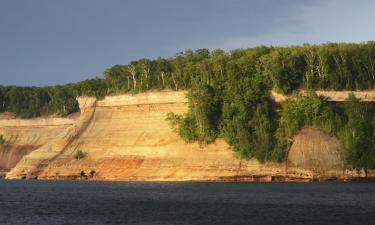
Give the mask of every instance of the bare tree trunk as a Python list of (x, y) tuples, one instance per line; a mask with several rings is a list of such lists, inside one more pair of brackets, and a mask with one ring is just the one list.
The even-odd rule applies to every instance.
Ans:
[(145, 76), (146, 80), (146, 86), (147, 90), (149, 88), (149, 84), (148, 80), (150, 71), (150, 66), (145, 64), (144, 64), (143, 68), (143, 72)]
[(318, 64), (317, 68), (318, 76), (321, 77), (322, 77), (325, 72), (324, 69), (325, 69), (324, 66), (323, 60), (321, 56), (318, 56)]
[(347, 59), (346, 55), (345, 55), (341, 53), (340, 56), (341, 61), (342, 65), (341, 69), (342, 73), (344, 76), (346, 80), (346, 87), (350, 82), (350, 76), (347, 72), (346, 66), (347, 64)]
[(136, 75), (136, 71), (134, 66), (132, 65), (130, 66), (129, 67), (129, 73), (131, 74), (133, 81), (133, 90), (135, 90), (137, 85)]
[(178, 89), (178, 84), (176, 80), (173, 72), (171, 74), (173, 82), (174, 82), (176, 92)]
[(161, 72), (162, 84), (163, 89), (165, 85), (165, 78), (164, 80), (165, 72), (163, 71)]
[(307, 83), (307, 87), (309, 90), (310, 80), (311, 82), (313, 78), (315, 73), (314, 69), (315, 67), (315, 62), (316, 56), (312, 50), (309, 51), (309, 52), (305, 54), (307, 65), (308, 70), (307, 68), (305, 75)]

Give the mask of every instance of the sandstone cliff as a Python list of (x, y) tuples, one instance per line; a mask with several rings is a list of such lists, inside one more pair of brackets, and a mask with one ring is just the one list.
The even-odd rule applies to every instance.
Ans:
[(67, 128), (76, 122), (72, 119), (55, 118), (43, 119), (24, 120), (14, 119), (4, 119), (0, 120), (0, 134), (4, 136), (5, 142), (0, 148), (0, 171), (8, 171), (12, 168), (25, 156), (44, 145), (52, 141), (62, 132)]
[[(9, 171), (6, 176), (9, 179), (31, 178), (46, 179), (72, 179), (83, 178), (103, 180), (179, 181), (196, 180), (236, 180), (259, 181), (288, 180), (308, 180), (326, 177), (303, 164), (289, 164), (296, 161), (293, 157), (298, 155), (302, 147), (298, 147), (288, 164), (262, 164), (255, 160), (241, 160), (235, 157), (232, 150), (224, 141), (219, 139), (215, 143), (205, 146), (200, 146), (196, 144), (186, 144), (173, 132), (165, 119), (168, 112), (183, 113), (187, 111), (185, 92), (151, 92), (133, 95), (129, 94), (114, 96), (109, 96), (100, 101), (87, 97), (78, 98), (81, 110), (80, 117), (74, 120), (70, 119), (58, 119), (51, 121), (36, 120), (32, 122), (8, 120), (0, 120), (0, 134), (3, 133), (7, 141), (5, 146), (0, 151), (3, 156), (0, 166)], [(350, 174), (334, 164), (334, 172), (328, 176), (343, 179), (363, 175), (357, 172)], [(86, 155), (81, 159), (75, 159), (75, 155), (78, 150), (82, 150)], [(313, 158), (318, 155), (312, 154)]]
[[(164, 181), (187, 180), (214, 180), (231, 179), (235, 177), (247, 176), (252, 174), (261, 175), (271, 174), (274, 168), (265, 169), (265, 166), (254, 160), (243, 162), (233, 156), (233, 153), (225, 142), (219, 140), (215, 143), (201, 148), (198, 144), (186, 144), (173, 132), (165, 119), (168, 112), (183, 113), (187, 110), (185, 92), (160, 92), (135, 95), (112, 96), (97, 102), (93, 120), (82, 135), (71, 144), (58, 159), (51, 163), (39, 174), (39, 178), (47, 179), (59, 177), (63, 178), (79, 175), (83, 170), (86, 175), (95, 172), (95, 179), (116, 180), (160, 180)], [(73, 159), (74, 154), (79, 148), (88, 154), (84, 159), (78, 160)]]
[[(361, 99), (361, 101), (370, 102), (375, 102), (375, 92), (371, 90), (372, 91), (329, 91), (319, 90), (315, 92), (318, 96), (322, 96), (323, 97), (329, 101), (334, 102), (343, 102), (347, 99), (349, 94), (353, 93), (356, 97)], [(271, 92), (271, 97), (273, 98), (275, 102), (280, 103), (281, 103), (291, 96), (280, 94), (274, 91)], [(300, 91), (304, 94), (306, 92)]]

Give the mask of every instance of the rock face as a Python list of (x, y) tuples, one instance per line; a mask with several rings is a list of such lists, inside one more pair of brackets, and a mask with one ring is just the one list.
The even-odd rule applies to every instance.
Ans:
[(95, 105), (96, 99), (88, 97), (77, 98), (81, 108), (81, 114), (79, 118), (74, 123), (67, 127), (56, 135), (53, 139), (49, 141), (29, 154), (25, 155), (22, 159), (10, 172), (6, 174), (6, 178), (10, 179), (25, 178), (33, 178), (37, 176), (45, 167), (58, 158), (71, 143), (72, 143), (74, 139), (79, 137), (86, 128), (91, 121), (94, 114), (95, 109)]
[(0, 148), (0, 170), (7, 171), (14, 167), (23, 157), (47, 143), (53, 140), (56, 136), (67, 128), (75, 123), (75, 121), (71, 119), (58, 118), (23, 120), (3, 117), (0, 121), (0, 134), (4, 136), (5, 142)]
[(326, 174), (331, 172), (336, 173), (340, 173), (344, 167), (343, 150), (342, 146), (337, 138), (331, 136), (322, 130), (321, 129), (311, 128), (304, 128), (294, 137), (294, 141), (289, 152), (288, 159), (288, 166), (311, 170), (322, 173), (323, 172)]
[[(166, 119), (167, 112), (183, 113), (187, 111), (185, 92), (160, 92), (158, 93), (148, 93), (136, 95), (125, 95), (108, 97), (96, 103), (95, 115), (91, 123), (78, 139), (73, 141), (60, 157), (46, 167), (38, 177), (42, 179), (53, 179), (57, 177), (61, 178), (74, 176), (84, 171), (85, 174), (95, 173), (95, 179), (116, 180), (156, 180), (160, 181), (193, 180), (219, 180), (248, 175), (255, 173), (259, 174), (265, 166), (254, 160), (242, 162), (233, 156), (231, 149), (224, 141), (220, 140), (210, 145), (201, 147), (197, 144), (186, 144), (172, 131)], [(83, 159), (74, 161), (74, 155), (77, 150), (83, 150), (88, 155)], [(265, 169), (264, 174), (271, 174), (271, 169)]]
[[(354, 94), (356, 98), (360, 98), (362, 100), (360, 101), (371, 102), (375, 102), (375, 93), (373, 90), (369, 91), (327, 91), (322, 90), (314, 92), (318, 95), (322, 97), (328, 100), (328, 101), (337, 102), (344, 102), (348, 97), (350, 93)], [(271, 97), (275, 102), (280, 103), (284, 102), (286, 99), (290, 97), (291, 96), (287, 95), (280, 94), (274, 91), (271, 92)], [(302, 94), (306, 92), (302, 91), (301, 91)]]
[[(99, 101), (94, 98), (84, 97), (78, 98), (81, 111), (79, 118), (68, 123), (44, 122), (36, 126), (22, 122), (0, 123), (0, 131), (4, 133), (7, 139), (16, 141), (6, 143), (13, 143), (13, 152), (23, 152), (17, 156), (17, 160), (8, 160), (8, 154), (2, 162), (7, 169), (13, 168), (5, 176), (9, 179), (31, 178), (46, 179), (83, 179), (112, 180), (169, 181), (205, 180), (283, 181), (294, 180), (308, 180), (315, 179), (315, 172), (311, 167), (326, 165), (338, 172), (332, 176), (345, 176), (340, 167), (342, 160), (342, 155), (336, 154), (340, 144), (319, 130), (309, 129), (301, 132), (296, 138), (295, 144), (292, 148), (288, 164), (260, 163), (256, 160), (239, 160), (230, 148), (223, 140), (218, 139), (215, 143), (205, 146), (185, 143), (172, 131), (166, 119), (166, 113), (173, 112), (182, 114), (187, 111), (187, 100), (184, 92), (163, 91), (138, 94), (127, 94), (107, 97)], [(75, 155), (78, 150), (84, 151), (85, 155), (82, 159), (75, 159)], [(26, 145), (29, 151), (21, 151), (14, 146)], [(312, 135), (311, 143), (306, 140)], [(21, 125), (15, 130), (16, 124)], [(325, 145), (332, 146), (325, 149)], [(318, 141), (321, 147), (317, 147)], [(311, 146), (305, 149), (305, 145)]]

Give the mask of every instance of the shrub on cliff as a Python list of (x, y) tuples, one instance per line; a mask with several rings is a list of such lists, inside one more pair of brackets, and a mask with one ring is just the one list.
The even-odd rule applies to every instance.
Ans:
[(0, 135), (0, 146), (2, 146), (5, 142), (4, 137), (3, 139), (3, 135)]
[(196, 141), (202, 144), (207, 144), (213, 142), (217, 136), (218, 132), (218, 123), (221, 113), (220, 100), (215, 94), (213, 87), (206, 85), (199, 85), (193, 89), (189, 91), (188, 95), (189, 105), (189, 112), (185, 115), (178, 115), (171, 113), (167, 114), (167, 119), (170, 123), (174, 131), (179, 134), (179, 136), (187, 142), (191, 142)]
[(250, 158), (254, 157), (262, 161), (268, 160), (272, 152), (274, 142), (273, 133), (275, 128), (274, 113), (274, 107), (270, 103), (269, 94), (270, 86), (268, 81), (259, 74), (253, 75), (250, 73), (240, 77), (235, 70), (230, 73), (232, 77), (229, 82), (220, 84), (210, 85), (196, 85), (188, 92), (189, 109), (186, 115), (181, 115), (169, 114), (167, 120), (169, 120), (173, 129), (180, 137), (189, 142), (197, 141), (201, 144), (207, 144), (213, 142), (219, 135), (230, 145), (240, 158)]
[(85, 157), (86, 155), (86, 153), (85, 152), (81, 150), (77, 150), (74, 157), (75, 159), (79, 160)]
[(363, 102), (358, 99), (351, 93), (344, 105), (344, 113), (343, 118), (344, 122), (340, 133), (340, 137), (342, 142), (344, 146), (345, 151), (344, 151), (347, 164), (353, 168), (357, 168), (370, 169), (375, 168), (375, 117), (373, 113), (373, 108), (369, 105)]
[(254, 75), (250, 74), (243, 76), (236, 77), (236, 73), (234, 73), (232, 82), (228, 82), (225, 87), (225, 95), (223, 96), (222, 113), (220, 121), (220, 134), (226, 142), (233, 146), (233, 150), (242, 158), (250, 158), (254, 157), (262, 161), (267, 160), (273, 147), (273, 132), (274, 122), (273, 109), (269, 97), (269, 86), (267, 81), (259, 74)]
[(196, 127), (195, 120), (193, 120), (190, 116), (186, 115), (186, 116), (179, 115), (172, 113), (168, 113), (167, 116), (167, 120), (170, 124), (174, 132), (177, 133), (186, 143), (197, 141)]
[(277, 160), (285, 160), (288, 151), (292, 144), (294, 135), (305, 126), (310, 126), (324, 128), (327, 132), (331, 133), (333, 129), (334, 119), (333, 111), (331, 105), (329, 105), (327, 101), (319, 97), (314, 93), (308, 93), (307, 96), (295, 95), (286, 101), (283, 105), (283, 109), (280, 116), (278, 127), (276, 134), (277, 144), (276, 149), (279, 151), (283, 151), (278, 153), (279, 159)]

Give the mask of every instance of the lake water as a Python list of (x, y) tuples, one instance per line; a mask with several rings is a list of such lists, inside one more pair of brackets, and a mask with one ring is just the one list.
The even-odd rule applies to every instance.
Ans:
[(214, 224), (285, 224), (289, 225), (298, 224), (357, 224), (366, 225), (375, 224), (375, 183), (206, 183), (139, 183), (117, 182), (78, 182), (46, 181), (8, 181), (0, 180), (0, 224), (18, 224), (22, 225), (43, 224), (49, 225), (60, 224), (127, 224), (132, 225), (143, 224), (158, 225), (179, 224), (183, 225), (188, 224), (201, 225)]

